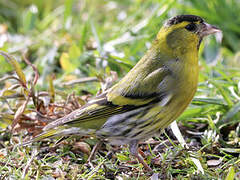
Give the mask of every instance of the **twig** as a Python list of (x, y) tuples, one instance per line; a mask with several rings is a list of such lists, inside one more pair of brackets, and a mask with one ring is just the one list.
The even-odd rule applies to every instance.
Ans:
[(24, 169), (23, 170), (22, 179), (25, 179), (25, 177), (27, 173), (32, 162), (37, 154), (37, 149), (34, 148), (32, 154), (31, 158), (29, 159)]
[(39, 73), (35, 65), (33, 64), (27, 59), (26, 54), (25, 52), (23, 55), (22, 54), (24, 60), (27, 64), (31, 66), (35, 74), (33, 82), (33, 85), (37, 85), (36, 84), (39, 78)]
[(12, 168), (16, 168), (16, 169), (20, 167), (17, 165), (13, 165), (9, 163), (1, 162), (0, 160), (0, 165), (3, 166), (10, 166)]
[(0, 82), (6, 81), (6, 80), (10, 79), (14, 79), (18, 81), (20, 80), (16, 77), (14, 76), (5, 76), (1, 78), (0, 77)]
[(69, 81), (71, 82), (62, 83), (63, 86), (73, 86), (73, 85), (82, 83), (91, 82), (97, 81), (99, 80), (95, 77), (84, 77), (86, 78), (82, 78), (75, 80)]

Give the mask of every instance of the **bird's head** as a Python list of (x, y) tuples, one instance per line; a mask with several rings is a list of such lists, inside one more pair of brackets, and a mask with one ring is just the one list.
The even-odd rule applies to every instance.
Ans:
[(192, 51), (192, 50), (196, 50), (198, 49), (203, 37), (217, 32), (222, 32), (218, 28), (205, 22), (201, 17), (193, 15), (179, 15), (168, 20), (158, 33), (157, 38), (160, 42), (164, 43), (164, 46), (175, 51), (178, 50), (183, 53), (189, 50)]

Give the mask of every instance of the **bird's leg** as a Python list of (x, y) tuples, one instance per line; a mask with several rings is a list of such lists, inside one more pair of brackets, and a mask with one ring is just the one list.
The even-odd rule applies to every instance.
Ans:
[(102, 144), (102, 142), (100, 141), (96, 143), (93, 148), (88, 158), (87, 163), (90, 163), (93, 158), (94, 160), (97, 151), (98, 151)]
[(139, 162), (142, 163), (142, 164), (146, 170), (151, 171), (153, 170), (149, 167), (149, 166), (144, 160), (141, 156), (140, 154), (139, 156), (138, 149), (138, 141), (136, 140), (132, 141), (131, 141), (129, 145), (129, 149), (131, 154), (138, 159)]

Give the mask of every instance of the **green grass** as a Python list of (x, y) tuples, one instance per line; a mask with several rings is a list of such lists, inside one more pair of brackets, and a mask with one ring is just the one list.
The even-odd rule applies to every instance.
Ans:
[[(125, 75), (142, 56), (154, 39), (159, 29), (166, 19), (180, 13), (201, 15), (207, 22), (219, 26), (223, 31), (223, 41), (221, 45), (215, 37), (206, 38), (200, 48), (200, 74), (198, 91), (193, 102), (178, 120), (178, 124), (186, 143), (189, 148), (183, 148), (176, 139), (171, 130), (140, 145), (140, 149), (146, 154), (146, 160), (158, 175), (160, 179), (233, 179), (240, 179), (240, 116), (239, 112), (240, 108), (240, 75), (239, 50), (240, 34), (239, 30), (240, 20), (236, 15), (240, 8), (239, 2), (232, 0), (228, 1), (216, 0), (210, 2), (206, 1), (148, 0), (124, 1), (80, 1), (74, 0), (42, 2), (36, 0), (34, 6), (31, 1), (14, 1), (0, 1), (0, 38), (7, 38), (0, 49), (13, 55), (17, 61), (13, 60), (8, 63), (1, 55), (0, 60), (0, 88), (0, 179), (42, 179), (46, 178), (67, 179), (111, 179), (115, 178), (132, 179), (147, 179), (152, 175), (146, 173), (141, 164), (137, 163), (129, 154), (127, 147), (112, 147), (108, 145), (103, 145), (90, 165), (85, 165), (89, 153), (97, 140), (85, 137), (74, 137), (62, 140), (47, 140), (25, 147), (15, 146), (29, 137), (31, 133), (37, 133), (37, 126), (45, 126), (43, 121), (33, 122), (22, 115), (18, 118), (23, 121), (15, 131), (11, 132), (11, 125), (17, 111), (27, 99), (29, 93), (35, 93), (37, 102), (28, 101), (24, 114), (31, 118), (36, 106), (42, 114), (56, 105), (63, 106), (65, 101), (68, 109), (72, 110), (85, 103), (89, 97), (95, 95), (110, 76), (116, 81)], [(33, 82), (37, 72), (21, 57), (24, 53), (31, 63), (35, 65), (40, 74), (35, 86)], [(83, 81), (85, 77), (98, 77), (91, 81), (69, 85), (65, 83), (77, 80)], [(193, 158), (197, 159), (201, 164), (205, 174), (201, 173)], [(48, 108), (43, 106), (44, 101), (50, 101), (53, 106)], [(59, 115), (63, 116), (63, 110), (55, 108)], [(49, 112), (49, 117), (56, 118), (55, 114)], [(37, 94), (42, 94), (41, 98), (37, 98)], [(65, 113), (69, 112), (66, 108)]]

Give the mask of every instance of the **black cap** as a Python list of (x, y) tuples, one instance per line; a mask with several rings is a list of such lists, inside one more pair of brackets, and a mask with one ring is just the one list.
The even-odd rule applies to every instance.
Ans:
[(204, 21), (201, 17), (193, 15), (179, 15), (177, 16), (176, 16), (172, 18), (167, 21), (167, 25), (174, 25), (180, 23), (184, 21), (191, 22), (197, 22), (199, 21), (201, 23)]

